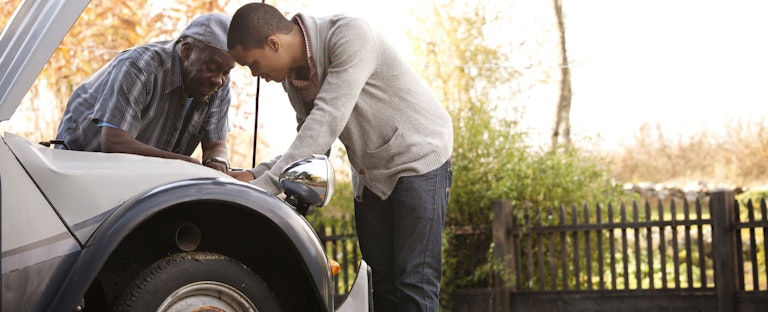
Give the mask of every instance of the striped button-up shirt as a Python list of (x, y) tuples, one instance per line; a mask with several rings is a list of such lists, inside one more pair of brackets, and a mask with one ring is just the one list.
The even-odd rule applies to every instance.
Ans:
[(122, 52), (101, 69), (78, 86), (69, 100), (57, 134), (57, 140), (63, 140), (70, 150), (101, 151), (100, 140), (100, 123), (107, 123), (127, 132), (140, 142), (164, 150), (186, 155), (191, 155), (199, 143), (224, 140), (229, 130), (227, 115), (230, 101), (229, 81), (210, 96), (207, 102), (194, 100), (186, 110), (188, 99), (184, 94), (180, 60), (177, 50), (178, 41), (166, 41), (140, 45)]

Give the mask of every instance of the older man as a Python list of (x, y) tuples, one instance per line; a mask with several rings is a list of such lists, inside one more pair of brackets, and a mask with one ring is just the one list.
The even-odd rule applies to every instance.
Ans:
[[(227, 114), (230, 102), (229, 73), (234, 66), (234, 61), (227, 51), (226, 38), (231, 17), (220, 12), (198, 16), (184, 29), (176, 40), (155, 42), (139, 45), (120, 53), (110, 62), (76, 88), (68, 103), (58, 130), (57, 139), (65, 143), (64, 147), (72, 150), (126, 153), (182, 160), (207, 166), (222, 171), (228, 171), (229, 165), (225, 140), (229, 130)], [(202, 142), (203, 162), (190, 156)]]

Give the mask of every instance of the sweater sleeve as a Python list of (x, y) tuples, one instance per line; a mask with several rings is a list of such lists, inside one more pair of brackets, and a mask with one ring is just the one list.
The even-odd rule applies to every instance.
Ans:
[(274, 195), (281, 193), (281, 188), (279, 184), (279, 175), (273, 175), (269, 172), (275, 165), (282, 156), (278, 156), (273, 159), (269, 161), (261, 163), (254, 168), (249, 170), (253, 175), (256, 179), (251, 181), (250, 183), (259, 187), (266, 191), (268, 193)]

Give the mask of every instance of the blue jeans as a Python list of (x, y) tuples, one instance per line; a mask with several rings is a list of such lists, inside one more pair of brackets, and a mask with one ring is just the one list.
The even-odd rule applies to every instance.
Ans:
[(378, 312), (395, 311), (438, 311), (439, 295), (442, 271), (442, 234), (453, 174), (450, 159), (439, 168), (419, 176), (400, 177), (393, 192), (386, 200), (382, 200), (368, 189), (364, 189), (362, 202), (355, 201), (355, 216), (357, 232), (363, 259), (372, 267), (374, 311)]

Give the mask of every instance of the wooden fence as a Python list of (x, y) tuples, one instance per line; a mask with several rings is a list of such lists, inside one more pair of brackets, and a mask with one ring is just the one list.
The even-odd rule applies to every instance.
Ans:
[[(496, 275), (494, 288), (459, 291), (452, 295), (454, 305), (450, 311), (711, 311), (768, 311), (768, 214), (765, 201), (739, 206), (731, 191), (713, 193), (708, 200), (689, 202), (649, 203), (600, 207), (560, 207), (556, 209), (519, 209), (528, 212), (519, 214), (508, 202), (494, 202), (494, 220), (490, 231), (493, 238), (495, 261), (503, 263), (507, 271)], [(329, 256), (340, 263), (341, 271), (334, 279), (338, 303), (345, 297), (355, 276), (360, 257), (358, 243), (352, 227), (343, 222), (341, 227), (315, 226)], [(518, 224), (533, 224), (524, 228)]]
[[(751, 202), (741, 208), (735, 199), (732, 191), (712, 193), (707, 204), (697, 200), (691, 203), (684, 201), (680, 208), (673, 201), (667, 205), (659, 202), (654, 209), (649, 203), (594, 208), (524, 209), (525, 213), (516, 214), (515, 208), (505, 202), (494, 202), (495, 214), (492, 229), (495, 261), (504, 263), (508, 271), (497, 275), (495, 289), (467, 291), (454, 296), (457, 304), (453, 311), (744, 311), (768, 311), (768, 240), (768, 216), (764, 199), (758, 205)], [(532, 226), (522, 227), (517, 224), (528, 224)]]

